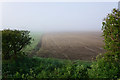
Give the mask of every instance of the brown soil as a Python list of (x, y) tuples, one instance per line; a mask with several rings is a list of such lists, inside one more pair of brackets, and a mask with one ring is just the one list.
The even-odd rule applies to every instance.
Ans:
[(63, 59), (78, 60), (78, 59), (81, 60), (92, 60), (92, 58), (94, 58), (99, 54), (105, 52), (105, 50), (103, 48), (104, 44), (103, 39), (101, 36), (102, 34), (99, 32), (65, 32), (67, 33), (63, 32), (65, 33), (47, 33), (42, 36), (42, 40), (40, 46), (41, 44), (41, 50), (40, 48), (37, 52), (37, 56), (45, 57), (49, 57)]

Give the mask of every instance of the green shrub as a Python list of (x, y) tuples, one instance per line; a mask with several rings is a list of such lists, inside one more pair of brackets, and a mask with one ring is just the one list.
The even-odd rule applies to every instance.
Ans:
[(57, 59), (43, 58), (35, 57), (31, 58), (27, 57), (21, 57), (19, 58), (15, 61), (3, 61), (3, 65), (2, 67), (3, 71), (1, 72), (3, 72), (2, 76), (4, 77), (2, 78), (13, 78), (11, 79), (20, 78), (26, 79), (39, 78), (77, 78), (75, 79), (80, 78), (88, 78), (87, 67), (89, 67), (91, 65), (90, 62), (84, 62), (85, 64), (84, 63), (83, 65), (83, 61), (77, 61), (61, 60)]
[(21, 31), (17, 30), (12, 30), (6, 29), (8, 30), (2, 30), (2, 58), (6, 60), (10, 59), (11, 57), (15, 57), (21, 54), (21, 50), (29, 44), (31, 43), (30, 39), (31, 41), (31, 38), (29, 34), (31, 32), (22, 30)]
[(91, 65), (91, 68), (93, 69), (88, 69), (88, 74), (90, 78), (120, 78), (120, 11), (115, 9), (112, 10), (114, 11), (110, 14), (108, 14), (108, 15), (103, 23), (103, 27), (102, 27), (104, 39), (105, 44), (105, 48), (107, 52), (105, 54), (101, 55), (100, 54), (97, 58), (97, 61)]
[(116, 61), (115, 59), (110, 57), (109, 59), (108, 56), (104, 55), (104, 57), (97, 59), (97, 62), (94, 62), (91, 66), (92, 69), (88, 69), (88, 72), (89, 78), (120, 78), (120, 62), (119, 64), (120, 61)]

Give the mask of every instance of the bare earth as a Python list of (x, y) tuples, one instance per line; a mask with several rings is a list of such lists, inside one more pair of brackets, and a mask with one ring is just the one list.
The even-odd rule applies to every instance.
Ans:
[(92, 58), (94, 58), (99, 54), (105, 52), (105, 50), (103, 48), (104, 44), (103, 39), (103, 37), (101, 37), (102, 33), (98, 32), (66, 32), (62, 33), (62, 32), (60, 33), (48, 33), (44, 34), (42, 38), (41, 48), (38, 52), (37, 50), (37, 56), (45, 57), (49, 57), (63, 59), (78, 60), (78, 59), (81, 60), (92, 60)]

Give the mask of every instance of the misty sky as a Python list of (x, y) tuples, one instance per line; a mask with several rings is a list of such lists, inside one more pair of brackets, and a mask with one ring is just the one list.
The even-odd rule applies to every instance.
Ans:
[(65, 3), (59, 2), (57, 3), (53, 2), (49, 3), (35, 2), (22, 2), (20, 3), (13, 2), (9, 3), (3, 3), (2, 6), (2, 28), (5, 29), (9, 28), (12, 29), (25, 29), (33, 31), (100, 31), (102, 26), (102, 22), (104, 18), (109, 13), (110, 13), (113, 8), (118, 8), (118, 3), (116, 2), (78, 2)]

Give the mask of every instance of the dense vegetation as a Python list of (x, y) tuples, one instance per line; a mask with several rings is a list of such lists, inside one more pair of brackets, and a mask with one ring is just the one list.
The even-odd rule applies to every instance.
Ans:
[(29, 34), (30, 32), (29, 31), (25, 31), (21, 30), (22, 31), (16, 30), (12, 30), (6, 29), (8, 30), (3, 30), (2, 33), (2, 48), (3, 46), (2, 51), (2, 58), (6, 60), (11, 58), (14, 57), (16, 58), (18, 55), (22, 54), (22, 49), (27, 46), (27, 45), (31, 43), (31, 38)]
[(103, 23), (103, 27), (102, 27), (104, 39), (105, 44), (105, 48), (107, 51), (105, 54), (101, 55), (100, 54), (97, 58), (97, 62), (95, 63), (91, 66), (93, 68), (88, 70), (89, 76), (91, 78), (120, 78), (120, 11), (115, 9), (113, 9), (113, 12), (106, 17), (104, 22)]
[[(3, 78), (21, 78), (25, 79), (42, 78), (79, 78), (120, 78), (120, 41), (120, 11), (113, 9), (113, 12), (106, 17), (104, 22), (103, 23), (103, 29), (102, 27), (105, 45), (105, 48), (107, 52), (102, 55), (99, 55), (93, 63), (84, 61), (77, 61), (63, 60), (46, 58), (34, 57), (31, 58), (23, 55), (19, 56), (16, 60), (12, 59), (7, 60), (3, 60), (3, 69), (2, 67), (3, 73)], [(10, 37), (9, 35), (8, 37)], [(14, 56), (14, 53), (13, 54)]]
[(90, 62), (80, 61), (74, 61), (74, 62), (67, 60), (60, 60), (56, 59), (44, 58), (35, 57), (31, 58), (27, 57), (22, 57), (20, 58), (15, 61), (11, 61), (3, 62), (3, 78), (22, 78), (26, 79), (33, 78), (88, 78), (87, 68), (89, 67), (91, 63)]

